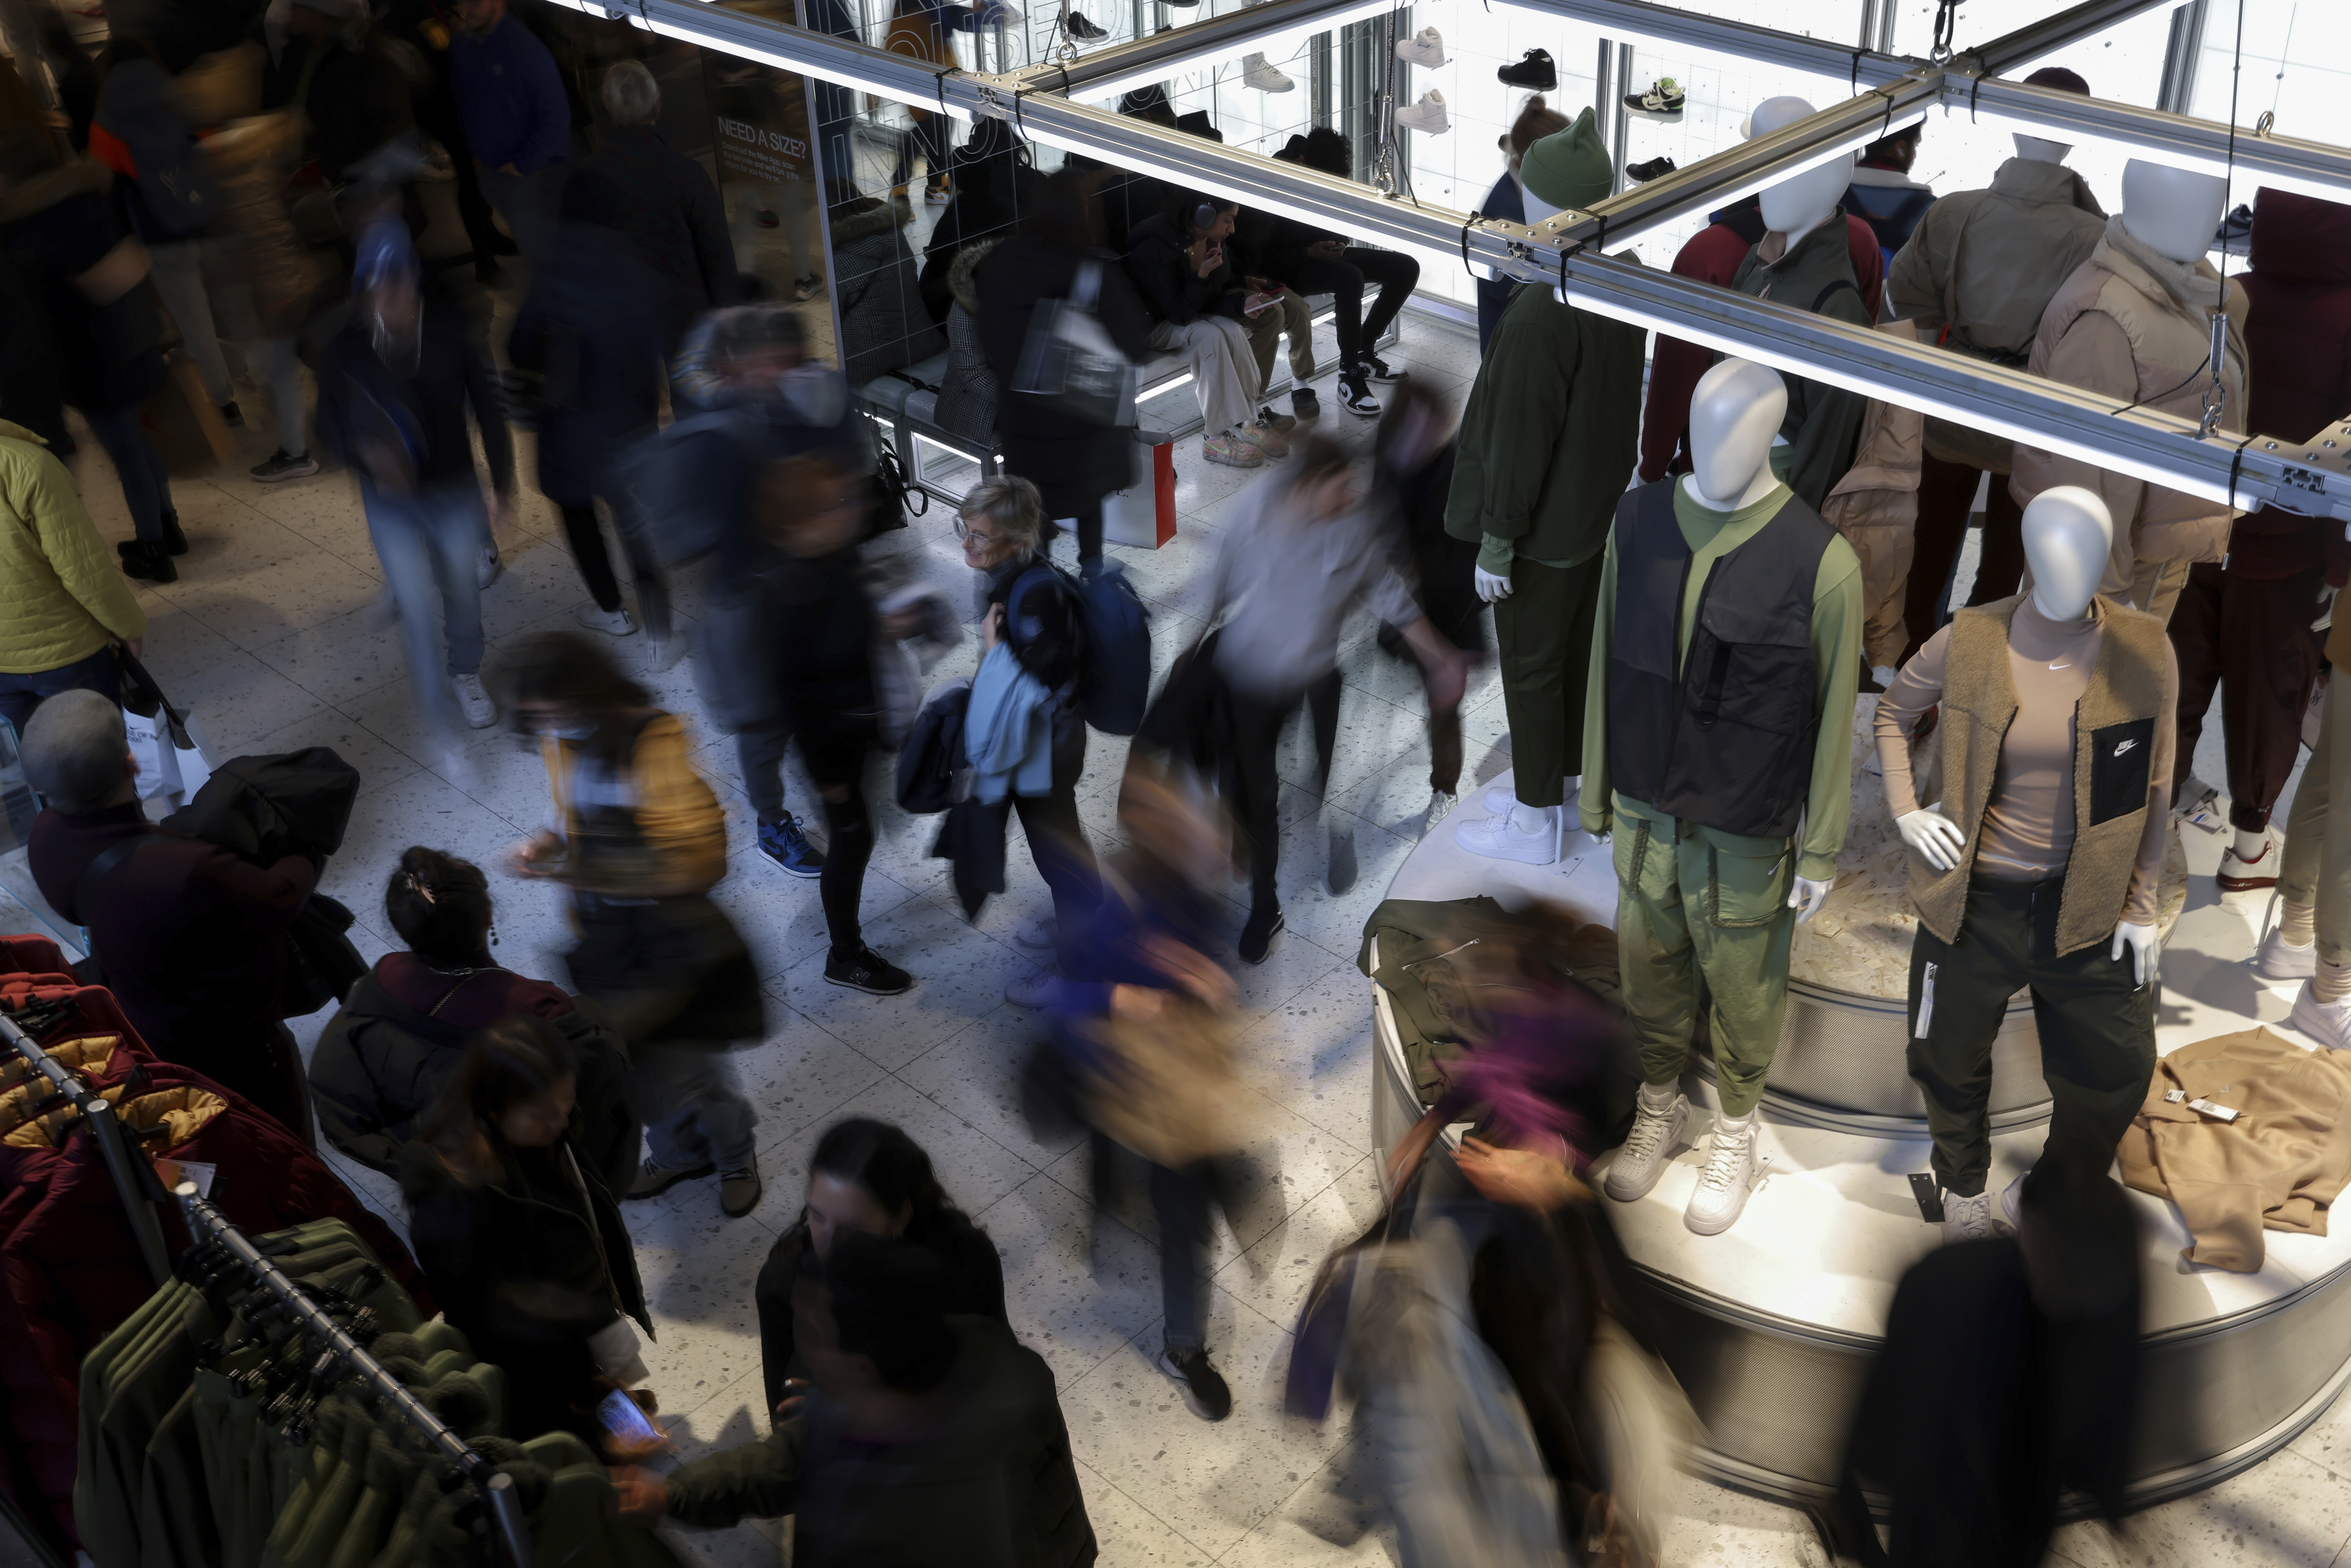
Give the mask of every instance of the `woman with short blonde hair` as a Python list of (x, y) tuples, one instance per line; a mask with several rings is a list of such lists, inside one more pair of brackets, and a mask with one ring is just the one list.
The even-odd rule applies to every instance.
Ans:
[[(992, 555), (991, 564), (1006, 559), (1017, 559), (1025, 563), (1040, 552), (1044, 521), (1040, 494), (1035, 485), (1024, 478), (1008, 475), (981, 482), (968, 492), (958, 507), (957, 534), (964, 542), (967, 560), (977, 546), (980, 553)], [(1009, 548), (1004, 555), (994, 555), (991, 546), (999, 540)]]

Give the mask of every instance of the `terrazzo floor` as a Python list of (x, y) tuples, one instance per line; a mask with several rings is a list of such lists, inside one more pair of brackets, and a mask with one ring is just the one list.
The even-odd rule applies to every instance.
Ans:
[[(1053, 1368), (1106, 1565), (1384, 1563), (1394, 1554), (1361, 1454), (1341, 1424), (1311, 1427), (1279, 1413), (1290, 1326), (1317, 1264), (1377, 1213), (1368, 1100), (1369, 1006), (1352, 960), (1357, 931), (1415, 840), (1427, 791), (1418, 678), (1374, 645), (1368, 621), (1351, 628), (1331, 808), (1353, 819), (1363, 873), (1349, 895), (1326, 894), (1309, 741), (1294, 730), (1282, 752), (1286, 933), (1265, 966), (1241, 968), (1254, 1180), (1217, 1239), (1209, 1340), (1238, 1396), (1228, 1423), (1199, 1423), (1148, 1362), (1160, 1334), (1156, 1258), (1147, 1208), (1093, 1218), (1082, 1145), (1032, 1137), (1019, 1107), (1019, 1065), (1038, 1033), (1033, 1017), (1003, 1003), (1002, 986), (1023, 967), (1011, 935), (1047, 901), (1016, 834), (1007, 894), (968, 924), (954, 904), (945, 862), (926, 858), (931, 826), (897, 811), (877, 770), (880, 840), (863, 901), (868, 941), (918, 977), (911, 993), (884, 1000), (820, 984), (824, 934), (814, 885), (786, 878), (755, 854), (731, 744), (700, 721), (691, 662), (645, 680), (695, 731), (699, 760), (727, 809), (734, 869), (716, 893), (756, 953), (769, 998), (768, 1038), (735, 1059), (758, 1111), (766, 1200), (746, 1219), (724, 1220), (708, 1182), (626, 1209), (659, 1334), (646, 1359), (682, 1458), (764, 1431), (751, 1284), (768, 1247), (796, 1216), (807, 1151), (823, 1124), (854, 1113), (897, 1121), (932, 1152), (949, 1193), (987, 1229), (1002, 1254), (1013, 1327)], [(547, 794), (536, 755), (499, 727), (445, 750), (419, 725), (351, 478), (339, 472), (267, 487), (243, 476), (271, 442), (248, 429), (241, 462), (173, 487), (191, 548), (177, 584), (140, 592), (151, 618), (146, 662), (173, 700), (193, 707), (221, 756), (331, 745), (366, 777), (350, 836), (322, 884), (360, 914), (355, 937), (369, 958), (389, 950), (381, 891), (400, 850), (422, 842), (488, 862), (543, 817)], [(2336, 1410), (2265, 1465), (2204, 1495), (2141, 1516), (2123, 1540), (2076, 1528), (2062, 1542), (2073, 1564), (2330, 1564), (2351, 1540), (2351, 1410)], [(1202, 464), (1196, 439), (1178, 448), (1178, 536), (1159, 551), (1116, 550), (1153, 610), (1155, 660), (1162, 667), (1204, 629), (1206, 572), (1227, 503), (1253, 476)], [(531, 494), (484, 605), (491, 665), (526, 632), (568, 626), (584, 595), (552, 507)], [(1674, 1568), (1823, 1563), (1808, 1525), (1797, 1513), (1691, 1480), (1667, 1546)], [(502, 962), (559, 980), (567, 933), (549, 894), (493, 873)], [(1476, 365), (1475, 339), (1416, 315), (1389, 358), (1462, 400)], [(962, 601), (970, 587), (942, 506), (877, 548), (905, 556)], [(1509, 765), (1499, 685), (1489, 669), (1465, 704), (1470, 774), (1480, 783)], [(774, 1562), (778, 1529), (756, 1522), (730, 1531), (675, 1531), (684, 1549), (718, 1566)], [(1113, 793), (1124, 745), (1093, 737), (1081, 810), (1099, 849), (1115, 838)], [(118, 485), (93, 441), (73, 466), (105, 537), (130, 538)], [(1338, 412), (1325, 379), (1322, 430), (1360, 449), (1372, 426)], [(399, 1204), (385, 1180), (344, 1163), (346, 1177), (396, 1224)], [(789, 789), (796, 810), (815, 800), (794, 764)], [(969, 670), (969, 641), (932, 679)], [(266, 393), (247, 387), (245, 406), (265, 428)], [(692, 582), (680, 585), (684, 619), (698, 608)]]

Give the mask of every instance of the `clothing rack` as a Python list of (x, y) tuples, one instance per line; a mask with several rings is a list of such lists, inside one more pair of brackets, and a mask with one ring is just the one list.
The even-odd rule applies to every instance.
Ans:
[(0, 1040), (29, 1064), (79, 1112), (99, 1148), (120, 1195), (152, 1283), (159, 1289), (172, 1278), (172, 1270), (162, 1228), (143, 1176), (144, 1160), (135, 1157), (113, 1104), (38, 1046), (14, 1019), (0, 1013)]
[(404, 1419), (481, 1494), (510, 1568), (536, 1568), (533, 1546), (510, 1476), (494, 1472), (490, 1461), (474, 1450), (373, 1357), (186, 1181), (174, 1190), (195, 1243), (217, 1243), (244, 1267), (256, 1282), (285, 1305), (330, 1357)]

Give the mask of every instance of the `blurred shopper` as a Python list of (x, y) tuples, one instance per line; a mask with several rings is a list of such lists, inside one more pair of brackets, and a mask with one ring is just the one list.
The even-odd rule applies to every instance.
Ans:
[(697, 316), (707, 309), (736, 304), (739, 298), (738, 271), (719, 193), (701, 161), (670, 148), (658, 127), (662, 108), (662, 92), (651, 70), (639, 60), (623, 60), (612, 66), (604, 78), (601, 99), (613, 121), (599, 151), (579, 167), (600, 174), (611, 184), (606, 225), (622, 235), (657, 278), (657, 288), (640, 297), (639, 311), (647, 300), (665, 299), (669, 349)]
[[(475, 729), (496, 723), (498, 709), (478, 677), (483, 656), (479, 559), (489, 529), (465, 416), (469, 405), (489, 463), (496, 521), (502, 530), (510, 524), (515, 458), (500, 396), (460, 303), (426, 277), (404, 225), (381, 220), (365, 227), (357, 243), (352, 315), (324, 351), (319, 369), (319, 434), (329, 451), (357, 476), (371, 538), (399, 609), (403, 644), (422, 716), (444, 746), (459, 721)], [(445, 657), (435, 626), (445, 620)]]
[(64, 421), (65, 372), (58, 344), (36, 292), (0, 247), (0, 420), (21, 426), (61, 456), (76, 450)]
[[(1374, 498), (1390, 507), (1392, 518), (1401, 528), (1403, 552), (1414, 568), (1414, 591), (1437, 635), (1475, 659), (1485, 654), (1484, 610), (1473, 581), (1479, 545), (1455, 538), (1444, 527), (1455, 469), (1456, 414), (1447, 400), (1425, 382), (1407, 376), (1397, 382), (1374, 437)], [(1430, 800), (1422, 818), (1423, 833), (1451, 810), (1457, 798), (1464, 758), (1458, 695), (1445, 703), (1434, 674), (1425, 669), (1430, 742)], [(1405, 640), (1401, 626), (1384, 622), (1379, 635), (1382, 645), (1396, 653)]]
[(762, 1193), (755, 1155), (756, 1113), (736, 1087), (726, 1048), (764, 1035), (764, 998), (748, 949), (707, 894), (726, 873), (725, 820), (715, 795), (689, 761), (686, 734), (675, 717), (653, 706), (649, 693), (622, 674), (600, 643), (560, 632), (533, 634), (517, 652), (509, 674), (515, 727), (539, 740), (558, 825), (519, 844), (507, 862), (514, 874), (565, 885), (580, 941), (569, 956), (573, 986), (606, 1007), (632, 1050), (637, 1098), (650, 1154), (626, 1198), (651, 1198), (682, 1181), (719, 1175), (720, 1207), (731, 1218), (750, 1213)]
[[(1380, 413), (1380, 404), (1368, 390), (1370, 382), (1391, 382), (1396, 378), (1373, 350), (1411, 296), (1419, 277), (1419, 262), (1401, 253), (1349, 245), (1343, 236), (1286, 218), (1277, 226), (1267, 264), (1273, 276), (1301, 295), (1332, 294), (1340, 371), (1337, 396), (1346, 411), (1367, 418)], [(1293, 155), (1287, 148), (1284, 155), (1304, 166), (1343, 179), (1353, 178), (1352, 152), (1344, 137), (1325, 126), (1309, 131)], [(1367, 287), (1377, 288), (1376, 298), (1366, 313), (1363, 299)]]
[(1251, 296), (1226, 255), (1238, 210), (1236, 203), (1184, 193), (1168, 210), (1144, 218), (1134, 229), (1124, 267), (1154, 323), (1149, 339), (1152, 347), (1185, 354), (1203, 417), (1203, 455), (1208, 463), (1253, 468), (1289, 453), (1289, 443), (1270, 426), (1259, 422), (1263, 381), (1242, 312)]
[(156, 1054), (213, 1078), (306, 1137), (309, 1123), (298, 1051), (279, 1019), (288, 950), (287, 935), (317, 886), (321, 862), (309, 853), (294, 853), (260, 867), (205, 840), (157, 831), (141, 810), (120, 706), (95, 691), (76, 690), (47, 698), (31, 716), (20, 749), (26, 780), (47, 803), (28, 834), (29, 867), (42, 895), (67, 921), (89, 928), (90, 952), (130, 1022)]
[(611, 1385), (640, 1384), (647, 1375), (631, 1318), (653, 1332), (630, 1237), (611, 1194), (580, 1154), (573, 1135), (579, 1085), (576, 1064), (559, 1030), (547, 1019), (526, 1013), (507, 1016), (478, 1034), (399, 1160), (410, 1245), (450, 1323), (463, 1332), (475, 1354), (506, 1373), (506, 1429), (532, 1435), (564, 1429), (601, 1447), (595, 1406)]
[[(1482, 217), (1524, 224), (1526, 217), (1520, 172), (1524, 154), (1535, 142), (1569, 128), (1571, 121), (1538, 94), (1530, 97), (1499, 143), (1507, 166), (1478, 210)], [(1490, 350), (1492, 340), (1517, 285), (1506, 277), (1479, 277), (1476, 286), (1480, 357)]]
[(613, 461), (630, 444), (651, 433), (659, 418), (671, 335), (644, 301), (658, 296), (662, 284), (623, 235), (622, 193), (602, 170), (590, 163), (576, 171), (562, 193), (559, 251), (553, 262), (534, 271), (530, 290), (507, 341), (507, 359), (528, 379), (538, 435), (538, 476), (541, 490), (561, 513), (568, 543), (592, 600), (575, 612), (581, 625), (616, 636), (631, 635), (639, 628), (624, 603), (595, 504), (625, 505), (613, 480)]
[(1096, 869), (1092, 851), (1078, 813), (1074, 790), (1084, 769), (1087, 727), (1070, 699), (1081, 676), (1081, 630), (1071, 595), (1061, 591), (1043, 556), (1043, 518), (1037, 486), (1018, 476), (985, 481), (964, 497), (956, 525), (966, 564), (983, 575), (983, 667), (1000, 644), (1019, 669), (1052, 696), (1041, 789), (1026, 789), (1016, 782), (997, 810), (1017, 812), (1037, 868), (1052, 892), (1051, 926), (1038, 922), (1020, 935), (1021, 946), (1055, 955), (1054, 963), (1017, 977), (1005, 994), (1017, 1006), (1036, 1008), (1050, 1001), (1057, 973), (1069, 974), (1071, 946), (1092, 897)]
[(632, 1467), (614, 1475), (621, 1518), (649, 1523), (667, 1514), (686, 1524), (726, 1529), (747, 1517), (792, 1516), (786, 1542), (796, 1568), (875, 1568), (881, 1564), (956, 1564), (960, 1568), (1090, 1568), (1099, 1558), (1049, 1365), (998, 1321), (948, 1312), (955, 1289), (949, 1266), (930, 1249), (907, 1239), (850, 1231), (836, 1239), (798, 1315), (798, 1341), (811, 1365), (814, 1388), (801, 1406), (761, 1439), (685, 1464), (664, 1478)]
[(68, 690), (89, 690), (112, 701), (120, 695), (113, 643), (121, 642), (138, 653), (147, 620), (80, 501), (70, 475), (33, 432), (0, 420), (0, 716), (19, 737), (42, 701)]
[[(1307, 439), (1285, 472), (1245, 489), (1227, 513), (1207, 619), (1224, 618), (1215, 652), (1215, 668), (1230, 690), (1240, 814), (1250, 841), (1251, 910), (1238, 946), (1244, 961), (1261, 964), (1285, 920), (1276, 886), (1280, 848), (1278, 750), (1281, 731), (1302, 703), (1311, 713), (1318, 762), (1314, 795), (1322, 797), (1335, 745), (1341, 680), (1337, 666), (1341, 624), (1360, 601), (1401, 632), (1428, 674), (1432, 701), (1449, 707), (1459, 703), (1471, 659), (1437, 634), (1415, 601), (1381, 538), (1379, 518), (1358, 497), (1353, 462), (1326, 437)], [(1352, 818), (1335, 811), (1327, 815), (1327, 883), (1335, 894), (1353, 886), (1356, 872)]]
[(808, 1186), (800, 1218), (770, 1249), (756, 1287), (768, 1408), (778, 1416), (798, 1381), (804, 1395), (810, 1364), (795, 1336), (796, 1304), (804, 1291), (821, 1291), (821, 1268), (837, 1237), (854, 1231), (902, 1239), (936, 1254), (948, 1270), (945, 1312), (1005, 1322), (1006, 1308), (1001, 1260), (988, 1235), (955, 1206), (935, 1177), (930, 1156), (900, 1128), (877, 1120), (852, 1118), (835, 1123), (822, 1133), (810, 1157)]
[[(373, 30), (371, 8), (363, 0), (295, 0), (281, 12), (285, 37), (265, 69), (262, 103), (266, 109), (293, 108), (307, 122), (309, 150), (319, 177), (329, 187), (364, 175), (371, 156), (413, 132), (415, 124), (411, 98), (415, 81)], [(425, 214), (412, 190), (402, 192), (402, 216), (413, 233), (422, 230)]]
[[(2105, 1173), (2111, 1151), (2052, 1147), (2022, 1182), (2017, 1234), (1947, 1245), (1913, 1266), (1896, 1288), (1885, 1338), (1847, 1437), (1839, 1508), (1843, 1551), (1874, 1568), (2033, 1568), (2046, 1558), (2062, 1493), (2081, 1493), (2111, 1525), (2126, 1511), (2141, 1384), (2141, 1243), (2128, 1197)], [(1864, 1490), (1889, 1496), (1890, 1538), (1882, 1545)]]
[(460, 0), (455, 11), (463, 28), (451, 44), (447, 65), (467, 143), (482, 172), (483, 193), (512, 235), (526, 259), (543, 266), (556, 256), (561, 184), (569, 162), (570, 112), (556, 62), (545, 45), (521, 21), (508, 16), (507, 0)]
[(481, 171), (465, 139), (447, 58), (457, 30), (438, 0), (389, 0), (381, 11), (381, 31), (414, 49), (429, 78), (413, 99), (414, 122), (447, 156), (459, 218), (469, 244), (476, 281), (487, 288), (504, 282), (496, 257), (519, 251), (514, 242), (499, 232), (483, 190)]
[(141, 426), (140, 405), (164, 383), (161, 323), (152, 291), (142, 287), (149, 270), (144, 250), (123, 229), (107, 197), (113, 173), (91, 158), (58, 164), (47, 132), (27, 128), (0, 129), (0, 246), (49, 322), (65, 368), (67, 401), (79, 411), (116, 468), (137, 538), (117, 546), (128, 576), (164, 584), (178, 579), (172, 558), (186, 550), (162, 455)]
[(581, 1165), (608, 1192), (627, 1190), (637, 1176), (643, 1128), (627, 1099), (629, 1055), (601, 1006), (497, 964), (495, 912), (483, 871), (464, 859), (413, 845), (391, 875), (383, 901), (386, 921), (407, 950), (387, 954), (354, 984), (321, 1033), (311, 1054), (309, 1081), (320, 1130), (340, 1153), (375, 1170), (396, 1176), (401, 1149), (417, 1136), (420, 1124), (464, 1061), (465, 1046), (476, 1032), (510, 1015), (524, 1014), (553, 1023), (570, 1052), (578, 1082), (572, 1133)]
[(840, 319), (839, 361), (849, 380), (862, 387), (885, 373), (929, 357), (944, 347), (944, 340), (923, 302), (911, 232), (914, 211), (903, 195), (885, 201), (862, 195), (844, 179), (829, 183), (828, 227)]
[(941, 214), (926, 244), (920, 284), (925, 302), (935, 321), (946, 325), (950, 293), (946, 274), (959, 254), (972, 246), (1011, 237), (1028, 211), (1043, 177), (1031, 166), (1029, 150), (1009, 120), (984, 119), (974, 124), (970, 140), (949, 156), (954, 195)]
[(1931, 188), (1910, 178), (1923, 131), (1923, 123), (1915, 124), (1863, 148), (1853, 172), (1844, 204), (1849, 213), (1866, 221), (1878, 241), (1885, 266), (1890, 268), (1896, 256), (1905, 247), (1922, 217), (1937, 200)]
[(1154, 770), (1130, 767), (1122, 788), (1118, 818), (1134, 848), (1120, 853), (1095, 883), (1100, 894), (1067, 946), (1073, 956), (1055, 1007), (1055, 1045), (1095, 1139), (1096, 1195), (1103, 1193), (1113, 1144), (1148, 1164), (1151, 1200), (1158, 1220), (1164, 1318), (1163, 1345), (1155, 1364), (1183, 1391), (1188, 1409), (1203, 1420), (1222, 1421), (1232, 1410), (1230, 1388), (1210, 1359), (1206, 1337), (1209, 1296), (1205, 1260), (1220, 1180), (1217, 1165), (1240, 1146), (1233, 1103), (1238, 1087), (1232, 1061), (1235, 991), (1231, 979), (1205, 951), (1214, 939), (1210, 883), (1224, 871), (1226, 838), (1186, 797)]
[(1044, 397), (1015, 391), (1023, 349), (1043, 300), (1067, 299), (1087, 264), (1098, 269), (1099, 289), (1093, 309), (1110, 340), (1133, 361), (1147, 358), (1151, 320), (1121, 267), (1102, 261), (1099, 216), (1085, 176), (1064, 172), (1044, 181), (1019, 235), (994, 248), (977, 270), (980, 340), (1000, 389), (997, 423), (1006, 473), (1021, 476), (1036, 487), (1047, 524), (1076, 533), (1081, 566), (1102, 559), (1102, 498), (1134, 482), (1134, 431), (1077, 421)]

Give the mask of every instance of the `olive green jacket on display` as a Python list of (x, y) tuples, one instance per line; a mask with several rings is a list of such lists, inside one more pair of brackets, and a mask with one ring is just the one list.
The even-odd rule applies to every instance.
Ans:
[[(1777, 232), (1768, 233), (1751, 250), (1733, 278), (1732, 288), (1742, 294), (1858, 326), (1874, 325), (1854, 275), (1842, 205), (1789, 249), (1771, 258), (1786, 239)], [(1789, 402), (1780, 433), (1788, 445), (1774, 450), (1773, 469), (1807, 505), (1819, 511), (1831, 489), (1851, 466), (1867, 398), (1805, 377), (1783, 376)]]

